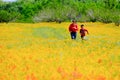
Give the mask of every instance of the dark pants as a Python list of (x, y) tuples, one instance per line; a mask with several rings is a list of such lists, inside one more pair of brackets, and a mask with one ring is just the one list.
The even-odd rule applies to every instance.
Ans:
[(85, 35), (81, 35), (81, 39), (84, 40)]
[(76, 32), (72, 32), (70, 33), (71, 35), (71, 39), (76, 39), (77, 32), (76, 34)]
[(84, 38), (84, 36), (82, 34), (81, 37), (82, 41)]

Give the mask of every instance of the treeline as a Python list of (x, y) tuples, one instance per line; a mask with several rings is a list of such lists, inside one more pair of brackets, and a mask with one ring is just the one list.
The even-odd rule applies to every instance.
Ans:
[(100, 22), (109, 23), (113, 22), (117, 25), (119, 25), (120, 23), (120, 0), (18, 0), (15, 2), (6, 2), (0, 1), (0, 22), (40, 22), (45, 21), (49, 22), (54, 21), (58, 22), (69, 21), (73, 19), (74, 19), (80, 22), (95, 22), (99, 21)]

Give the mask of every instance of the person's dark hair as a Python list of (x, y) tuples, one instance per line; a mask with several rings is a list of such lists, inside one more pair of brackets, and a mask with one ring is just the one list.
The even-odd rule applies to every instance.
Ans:
[(83, 25), (82, 23), (81, 27), (85, 26)]
[(72, 20), (72, 22), (76, 22), (76, 20)]

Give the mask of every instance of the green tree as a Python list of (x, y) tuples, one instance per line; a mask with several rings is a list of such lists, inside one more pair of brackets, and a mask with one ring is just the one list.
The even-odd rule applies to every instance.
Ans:
[[(4, 10), (1, 10), (0, 13), (0, 22), (9, 22), (15, 20), (18, 16), (20, 14), (16, 13), (13, 13), (15, 12), (10, 13)], [(14, 15), (13, 16), (13, 14), (14, 14)]]

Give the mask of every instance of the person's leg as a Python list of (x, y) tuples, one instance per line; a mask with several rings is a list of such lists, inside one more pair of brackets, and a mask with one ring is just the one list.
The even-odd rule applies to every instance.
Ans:
[(77, 33), (75, 32), (71, 32), (71, 39), (76, 39), (76, 37)]
[(78, 33), (74, 32), (74, 39), (76, 39), (77, 34)]
[(81, 39), (84, 40), (84, 36), (82, 35), (81, 34)]
[(71, 39), (74, 39), (74, 35), (72, 31), (70, 34), (71, 35)]

